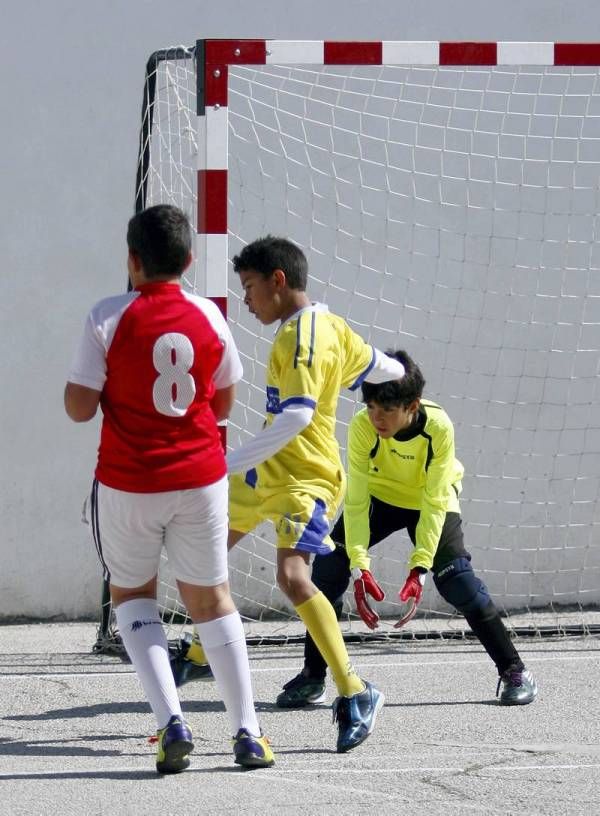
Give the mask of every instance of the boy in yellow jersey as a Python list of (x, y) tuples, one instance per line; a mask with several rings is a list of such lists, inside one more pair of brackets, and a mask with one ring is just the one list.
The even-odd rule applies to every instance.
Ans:
[(273, 521), (277, 536), (277, 580), (312, 637), (337, 686), (338, 695), (332, 707), (338, 726), (337, 752), (347, 752), (364, 741), (372, 731), (384, 697), (371, 683), (363, 681), (352, 668), (332, 604), (311, 582), (309, 564), (311, 555), (326, 555), (335, 549), (328, 531), (344, 496), (346, 481), (335, 433), (336, 411), (340, 388), (357, 389), (365, 380), (376, 383), (403, 377), (403, 365), (365, 343), (340, 317), (330, 313), (325, 305), (312, 303), (305, 292), (309, 268), (303, 252), (287, 239), (267, 236), (250, 243), (233, 260), (234, 270), (239, 274), (247, 307), (265, 326), (280, 321), (267, 366), (265, 429), (245, 445), (226, 456), (230, 479), (229, 512), (230, 521), (229, 548), (266, 519)]
[[(377, 628), (379, 618), (367, 601), (368, 593), (377, 600), (383, 600), (383, 592), (370, 572), (369, 548), (399, 530), (406, 529), (414, 547), (408, 563), (409, 574), (399, 594), (401, 601), (419, 603), (427, 572), (431, 570), (436, 587), (443, 598), (462, 613), (496, 666), (503, 689), (499, 703), (506, 705), (524, 705), (536, 699), (537, 687), (531, 672), (526, 669), (513, 645), (486, 587), (473, 571), (470, 556), (464, 546), (459, 503), (463, 467), (455, 457), (454, 432), (451, 420), (440, 406), (422, 398), (424, 380), (420, 369), (404, 351), (397, 351), (393, 356), (404, 365), (405, 374), (401, 380), (377, 385), (362, 383), (362, 395), (367, 407), (355, 415), (350, 423), (348, 437), (348, 488), (343, 514), (330, 534), (337, 545), (334, 555), (314, 558), (312, 581), (331, 602), (337, 615), (341, 616), (343, 596), (353, 575), (357, 610), (369, 628)], [(302, 672), (285, 685), (277, 700), (281, 708), (298, 708), (313, 702), (323, 694), (326, 667), (308, 632), (305, 642), (305, 664)]]

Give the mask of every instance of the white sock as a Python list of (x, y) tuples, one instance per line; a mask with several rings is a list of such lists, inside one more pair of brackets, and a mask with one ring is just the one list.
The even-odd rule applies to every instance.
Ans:
[(158, 729), (163, 728), (173, 715), (183, 716), (170, 664), (167, 640), (160, 617), (156, 601), (151, 599), (135, 599), (121, 604), (115, 610), (117, 625), (124, 645), (134, 667), (156, 719)]
[(195, 624), (229, 717), (233, 736), (242, 728), (246, 728), (253, 736), (260, 736), (260, 728), (255, 711), (244, 629), (239, 613), (237, 611), (216, 620)]

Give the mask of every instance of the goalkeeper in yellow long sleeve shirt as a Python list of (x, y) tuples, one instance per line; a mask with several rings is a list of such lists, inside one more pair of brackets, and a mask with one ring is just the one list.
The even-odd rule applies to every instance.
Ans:
[[(428, 571), (442, 597), (463, 615), (498, 669), (501, 705), (520, 705), (532, 702), (537, 694), (536, 682), (519, 657), (486, 586), (474, 572), (464, 545), (459, 500), (464, 469), (455, 456), (454, 429), (450, 418), (440, 406), (422, 397), (425, 381), (419, 368), (404, 350), (391, 355), (404, 365), (404, 378), (379, 384), (362, 383), (362, 398), (367, 406), (353, 417), (348, 432), (348, 485), (343, 514), (330, 534), (337, 547), (332, 554), (314, 558), (311, 581), (328, 598), (340, 618), (344, 593), (353, 577), (357, 612), (372, 630), (378, 626), (378, 617), (368, 602), (367, 595), (382, 601), (383, 593), (370, 571), (369, 549), (393, 533), (405, 528), (414, 546), (408, 563), (409, 573), (399, 598), (418, 605)], [(324, 699), (326, 665), (307, 632), (305, 643), (305, 664), (303, 670), (285, 685), (276, 702), (280, 708), (298, 708)]]

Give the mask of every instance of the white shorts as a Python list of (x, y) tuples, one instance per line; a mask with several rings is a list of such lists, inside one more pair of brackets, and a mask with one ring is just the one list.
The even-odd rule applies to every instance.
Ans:
[(200, 488), (157, 493), (135, 493), (120, 491), (94, 481), (90, 504), (93, 536), (101, 562), (111, 583), (119, 587), (132, 588), (144, 585), (158, 573), (162, 546), (166, 549), (169, 566), (174, 577), (186, 583), (203, 586), (215, 586), (228, 580), (227, 546), (228, 526), (228, 481), (225, 477), (216, 483)]

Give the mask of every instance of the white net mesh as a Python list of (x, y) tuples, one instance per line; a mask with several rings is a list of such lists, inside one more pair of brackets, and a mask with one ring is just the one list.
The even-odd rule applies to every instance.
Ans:
[[(326, 303), (375, 346), (404, 348), (418, 361), (427, 379), (426, 396), (442, 404), (455, 422), (457, 454), (466, 468), (462, 506), (467, 546), (475, 568), (515, 630), (588, 628), (600, 599), (599, 489), (600, 461), (599, 379), (600, 321), (599, 177), (600, 173), (600, 82), (596, 68), (306, 67), (229, 67), (229, 257), (254, 238), (268, 233), (286, 235), (304, 248), (310, 262), (310, 297)], [(195, 223), (195, 84), (193, 59), (160, 63), (147, 180), (147, 204), (166, 200), (181, 206)], [(227, 437), (234, 448), (259, 431), (263, 421), (265, 368), (274, 328), (262, 328), (241, 303), (239, 282), (230, 271), (228, 315), (243, 358), (245, 373)], [(267, 527), (246, 538), (232, 553), (232, 584), (240, 610), (248, 620), (271, 619), (271, 630), (283, 636), (298, 630), (290, 621), (291, 609), (275, 585), (273, 535)], [(372, 570), (393, 600), (404, 579), (410, 542), (400, 533), (375, 549)], [(429, 583), (414, 631), (463, 628)], [(342, 446), (356, 400), (345, 393), (340, 400), (338, 434)], [(397, 611), (393, 603), (383, 603), (380, 612), (393, 617)], [(177, 608), (171, 591), (165, 604)], [(194, 270), (186, 282), (194, 289)]]

